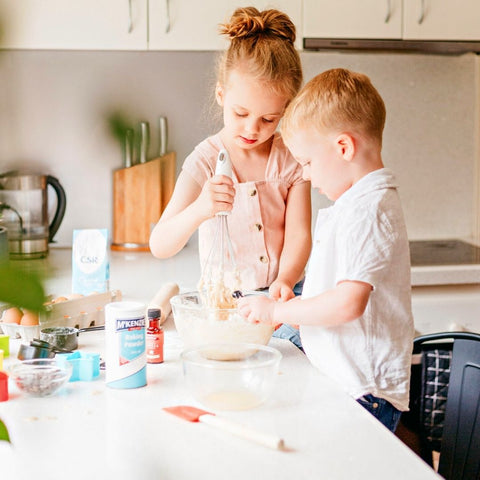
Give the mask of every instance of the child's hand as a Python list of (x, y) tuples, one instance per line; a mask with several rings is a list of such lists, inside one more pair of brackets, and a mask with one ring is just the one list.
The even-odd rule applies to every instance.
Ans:
[(276, 279), (270, 286), (269, 289), (269, 293), (271, 297), (275, 300), (283, 301), (287, 301), (295, 297), (295, 295), (293, 291), (286, 283), (281, 280)]
[(235, 189), (233, 185), (233, 181), (230, 177), (222, 175), (216, 175), (208, 180), (204, 185), (200, 194), (196, 201), (196, 203), (200, 211), (201, 216), (206, 219), (212, 217), (216, 214), (223, 211), (231, 211), (233, 207), (233, 203), (235, 194)]
[(245, 317), (248, 322), (253, 323), (265, 323), (271, 325), (275, 325), (274, 318), (275, 301), (272, 299), (262, 295), (258, 296), (249, 296), (241, 298), (238, 303), (238, 310), (241, 315)]

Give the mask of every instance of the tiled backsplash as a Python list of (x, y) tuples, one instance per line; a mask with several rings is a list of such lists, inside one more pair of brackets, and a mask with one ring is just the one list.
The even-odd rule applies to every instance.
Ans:
[[(134, 121), (149, 120), (152, 130), (152, 158), (157, 148), (156, 126), (159, 115), (167, 115), (169, 122), (170, 149), (177, 151), (178, 171), (184, 158), (196, 144), (218, 128), (220, 117), (213, 101), (215, 53), (211, 52), (91, 52), (59, 51), (0, 51), (0, 172), (19, 166), (54, 175), (61, 181), (67, 193), (67, 209), (64, 221), (56, 237), (59, 243), (70, 244), (73, 228), (112, 228), (112, 171), (122, 165), (121, 148), (109, 134), (106, 118), (111, 111), (122, 110)], [(478, 102), (477, 57), (471, 54), (458, 57), (414, 54), (313, 52), (302, 52), (306, 80), (326, 69), (339, 66), (367, 73), (381, 94), (387, 106), (387, 121), (384, 139), (384, 163), (397, 172), (410, 238), (469, 237), (474, 229), (476, 212), (474, 205)], [(326, 201), (314, 193), (314, 207), (326, 205)]]

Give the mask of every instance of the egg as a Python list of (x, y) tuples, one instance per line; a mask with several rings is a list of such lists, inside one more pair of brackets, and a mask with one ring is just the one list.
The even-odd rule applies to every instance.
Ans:
[(38, 315), (37, 313), (26, 310), (25, 310), (20, 322), (21, 325), (28, 326), (32, 326), (39, 325), (39, 320)]
[(60, 296), (56, 298), (53, 301), (53, 303), (58, 303), (66, 301), (68, 301), (68, 298), (64, 296)]
[(23, 315), (23, 313), (20, 309), (16, 307), (12, 307), (4, 311), (2, 319), (4, 323), (11, 323), (20, 324), (21, 319)]
[(72, 293), (67, 296), (68, 300), (71, 300), (76, 299), (83, 298), (84, 295), (76, 293)]

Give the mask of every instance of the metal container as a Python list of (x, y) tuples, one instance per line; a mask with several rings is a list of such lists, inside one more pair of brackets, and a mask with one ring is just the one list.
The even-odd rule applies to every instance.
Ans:
[(99, 330), (103, 330), (105, 326), (97, 326), (95, 327), (91, 327), (79, 329), (72, 327), (50, 327), (42, 329), (40, 333), (40, 338), (56, 348), (71, 351), (78, 349), (78, 339), (79, 333), (83, 332)]
[[(49, 175), (25, 174), (17, 172), (8, 172), (0, 176), (0, 226), (7, 227), (10, 258), (24, 258), (28, 259), (45, 257), (48, 253), (48, 243), (52, 241), (63, 219), (66, 207), (66, 197), (64, 189), (56, 178)], [(55, 191), (57, 198), (56, 210), (52, 220), (49, 220), (48, 209), (48, 189), (49, 185)]]

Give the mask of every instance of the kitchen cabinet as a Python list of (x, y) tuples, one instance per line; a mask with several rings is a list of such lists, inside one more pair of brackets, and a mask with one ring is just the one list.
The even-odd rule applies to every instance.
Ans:
[[(62, 49), (95, 50), (212, 50), (223, 49), (228, 42), (218, 34), (218, 24), (223, 22), (237, 7), (253, 5), (260, 9), (273, 8), (269, 0), (244, 0), (240, 1), (226, 0), (205, 0), (201, 2), (193, 2), (189, 0), (87, 0), (79, 1), (51, 0), (0, 0), (0, 21), (3, 27), (4, 34), (0, 47), (4, 49)], [(301, 2), (293, 0), (277, 0), (274, 6), (290, 15), (297, 28), (297, 46), (301, 47)]]
[(403, 9), (404, 25), (403, 38), (407, 40), (425, 40), (468, 41), (480, 39), (480, 2), (477, 0), (445, 0), (441, 2), (430, 0), (403, 0)]
[(0, 19), (3, 32), (0, 47), (6, 49), (57, 49), (102, 50), (147, 50), (147, 23), (148, 5), (147, 0), (84, 0), (80, 1), (50, 0), (0, 0)]
[(445, 0), (441, 2), (430, 0), (366, 0), (359, 2), (355, 0), (338, 0), (334, 2), (327, 0), (304, 0), (303, 18), (304, 38), (343, 38), (376, 39), (431, 40), (458, 41), (480, 40), (480, 3), (476, 0)]
[(402, 32), (402, 0), (364, 0), (360, 2), (356, 0), (338, 0), (334, 2), (327, 0), (304, 0), (303, 23), (304, 38), (374, 38), (397, 39), (401, 38)]
[(223, 50), (227, 44), (227, 39), (218, 34), (218, 25), (228, 19), (236, 8), (244, 6), (254, 6), (260, 10), (268, 8), (276, 8), (288, 14), (297, 28), (297, 47), (301, 46), (302, 31), (301, 24), (301, 16), (302, 2), (291, 0), (276, 0), (273, 4), (267, 0), (204, 0), (200, 2), (193, 2), (189, 0), (149, 0), (149, 50)]

